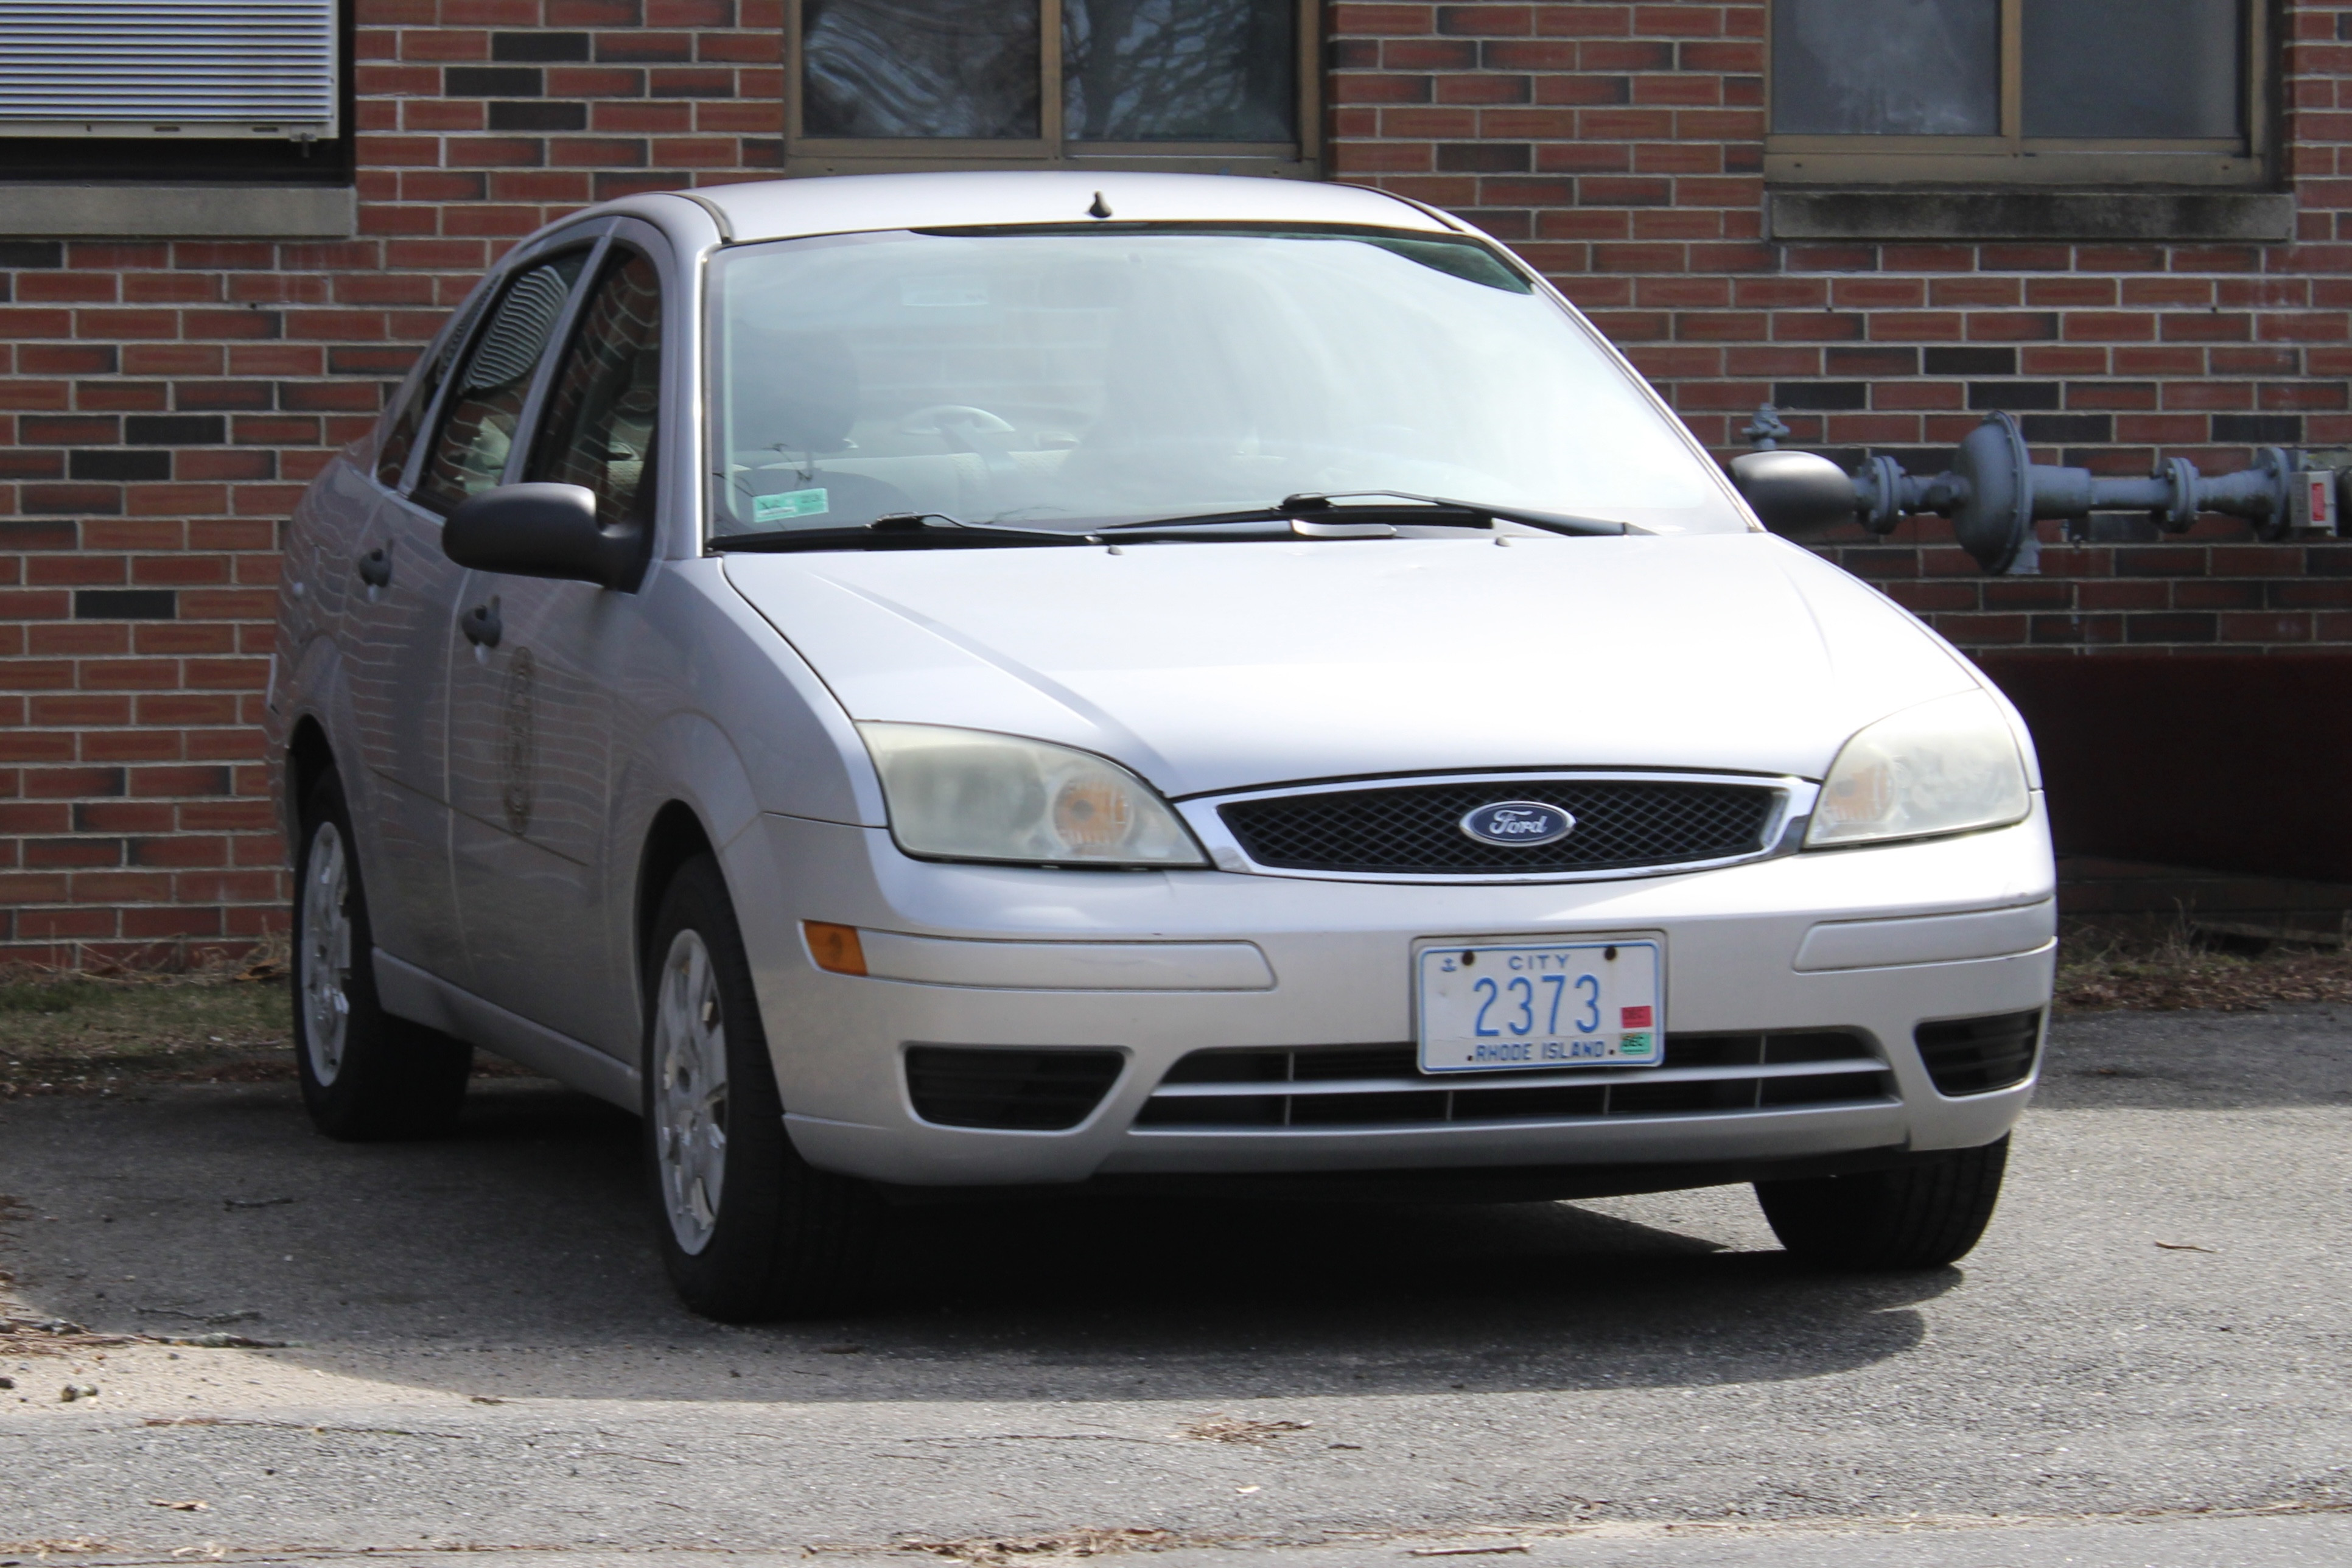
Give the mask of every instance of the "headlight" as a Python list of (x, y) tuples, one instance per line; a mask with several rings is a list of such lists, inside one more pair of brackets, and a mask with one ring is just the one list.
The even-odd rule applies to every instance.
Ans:
[(2024, 818), (2030, 808), (2029, 788), (2015, 739), (1997, 704), (1981, 691), (1970, 691), (1921, 704), (1872, 724), (1851, 738), (1839, 752), (1820, 793), (1804, 841), (1808, 848), (1938, 835), (2010, 825)]
[(1173, 812), (1144, 781), (1112, 762), (1086, 752), (1013, 736), (947, 727), (897, 723), (860, 723), (857, 727), (878, 769), (894, 838), (902, 849), (918, 856), (1038, 865), (1203, 866), (1206, 858)]

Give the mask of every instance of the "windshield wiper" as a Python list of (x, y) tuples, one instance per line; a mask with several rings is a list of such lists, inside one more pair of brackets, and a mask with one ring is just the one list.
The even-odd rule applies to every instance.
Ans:
[(860, 525), (761, 532), (715, 534), (707, 542), (711, 550), (772, 552), (830, 549), (885, 549), (1016, 543), (1099, 544), (1098, 537), (1067, 531), (970, 522), (942, 512), (889, 513)]
[[(1397, 521), (1419, 525), (1475, 527), (1503, 521), (1557, 533), (1582, 536), (1615, 536), (1649, 531), (1622, 521), (1402, 491), (1363, 490), (1346, 492), (1306, 492), (1286, 497), (1275, 506), (1130, 521), (1105, 526), (1102, 532), (1173, 530), (1268, 522), (1314, 523), (1356, 511), (1383, 512)], [(1336, 500), (1378, 498), (1413, 503), (1413, 509), (1334, 506)], [(1422, 506), (1451, 516), (1432, 516), (1418, 511)], [(1316, 537), (1314, 531), (1297, 530), (1302, 536)]]

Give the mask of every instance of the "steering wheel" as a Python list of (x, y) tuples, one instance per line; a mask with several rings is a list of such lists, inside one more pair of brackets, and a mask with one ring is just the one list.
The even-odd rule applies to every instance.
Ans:
[(917, 410), (903, 420), (898, 429), (904, 434), (947, 436), (951, 426), (991, 434), (1012, 434), (1017, 427), (987, 410), (970, 405), (935, 405)]

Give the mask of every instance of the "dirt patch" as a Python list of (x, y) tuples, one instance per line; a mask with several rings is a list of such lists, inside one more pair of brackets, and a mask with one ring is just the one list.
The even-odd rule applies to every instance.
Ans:
[(2249, 941), (2208, 933), (2181, 920), (2152, 918), (2142, 920), (2068, 920), (2062, 924), (2055, 1005), (2063, 1012), (2114, 1009), (2258, 1011), (2276, 1005), (2352, 1002), (2352, 952), (2292, 942)]
[[(159, 1084), (277, 1082), (293, 1080), (291, 995), (283, 953), (264, 953), (176, 973), (56, 971), (28, 967), (0, 968), (0, 1100), (49, 1094), (111, 1094)], [(476, 1077), (530, 1076), (525, 1069), (478, 1052)]]
[(289, 1077), (290, 1001), (282, 962), (267, 960), (173, 973), (56, 972), (20, 968), (0, 973), (0, 1099), (31, 1094), (105, 1092), (152, 1082), (254, 1081)]

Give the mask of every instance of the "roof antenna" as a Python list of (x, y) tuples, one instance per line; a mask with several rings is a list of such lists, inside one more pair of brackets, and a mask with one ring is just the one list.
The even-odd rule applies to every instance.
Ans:
[(1097, 219), (1107, 219), (1112, 216), (1112, 210), (1101, 192), (1097, 191), (1094, 195), (1093, 202), (1087, 210), (1089, 216)]

